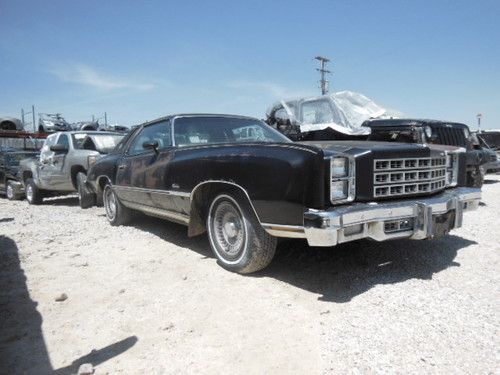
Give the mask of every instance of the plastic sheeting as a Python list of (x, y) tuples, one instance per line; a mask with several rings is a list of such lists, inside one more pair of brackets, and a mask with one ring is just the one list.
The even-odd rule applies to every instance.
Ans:
[(399, 118), (401, 113), (381, 107), (372, 100), (362, 94), (349, 91), (341, 91), (330, 95), (286, 101), (280, 101), (281, 105), (283, 106), (292, 122), (299, 125), (301, 132), (305, 132), (323, 130), (327, 128), (331, 128), (345, 134), (361, 135), (370, 133), (369, 128), (360, 127), (363, 122), (370, 119), (391, 118)]

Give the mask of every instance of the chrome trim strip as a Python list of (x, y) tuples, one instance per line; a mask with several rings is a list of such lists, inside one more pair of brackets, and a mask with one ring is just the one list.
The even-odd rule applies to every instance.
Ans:
[(131, 209), (137, 210), (151, 215), (175, 221), (182, 224), (189, 225), (189, 216), (179, 213), (157, 208), (127, 201), (121, 200), (122, 204)]
[(276, 237), (293, 238), (306, 238), (303, 226), (298, 226), (286, 225), (266, 223), (261, 223), (262, 227), (271, 235)]
[(191, 194), (192, 193), (177, 191), (169, 190), (153, 189), (134, 187), (117, 185), (113, 185), (114, 188), (119, 190), (138, 191), (136, 192), (151, 193), (168, 195), (179, 196), (189, 198)]
[(197, 189), (201, 186), (205, 184), (212, 183), (221, 183), (231, 185), (237, 187), (244, 193), (247, 198), (250, 205), (256, 216), (258, 221), (262, 226), (262, 223), (256, 210), (255, 209), (248, 193), (242, 186), (230, 181), (222, 180), (206, 180), (196, 185), (193, 189), (190, 195), (190, 201), (192, 202), (195, 193)]

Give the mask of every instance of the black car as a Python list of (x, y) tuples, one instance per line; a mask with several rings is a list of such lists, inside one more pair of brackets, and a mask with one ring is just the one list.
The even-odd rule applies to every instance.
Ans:
[(14, 149), (0, 149), (0, 193), (5, 194), (9, 200), (14, 200), (21, 199), (24, 193), (24, 191), (18, 175), (20, 161), (27, 158), (37, 157), (38, 153), (33, 151), (22, 151)]
[(334, 141), (294, 143), (273, 128), (254, 118), (228, 115), (197, 115), (189, 114), (164, 117), (144, 124), (134, 129), (118, 144), (113, 152), (98, 160), (89, 171), (85, 190), (80, 198), (89, 206), (102, 199), (108, 220), (114, 226), (129, 222), (134, 210), (187, 225), (189, 237), (207, 232), (211, 248), (223, 267), (243, 274), (266, 268), (274, 255), (277, 237), (306, 238), (310, 246), (333, 246), (339, 243), (365, 238), (380, 241), (397, 238), (424, 239), (442, 235), (461, 225), (463, 212), (477, 208), (480, 198), (480, 189), (457, 188), (457, 178), (462, 172), (453, 155), (418, 144), (394, 144), (378, 142)]
[(431, 145), (444, 145), (464, 148), (466, 151), (466, 185), (472, 187), (482, 187), (484, 176), (484, 170), (481, 166), (490, 161), (491, 155), (490, 151), (481, 147), (473, 138), (467, 125), (460, 123), (433, 120), (411, 119), (381, 119), (365, 121), (362, 126), (370, 128), (371, 132), (367, 140), (391, 142), (417, 143)]

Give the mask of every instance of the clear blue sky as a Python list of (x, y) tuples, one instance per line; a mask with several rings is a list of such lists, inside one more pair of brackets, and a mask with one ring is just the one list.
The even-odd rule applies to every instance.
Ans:
[(349, 90), (363, 93), (381, 104), (401, 111), (409, 116), (460, 121), (475, 126), (477, 112), (483, 113), (483, 123), (486, 128), (500, 128), (500, 1), (243, 1), (42, 1), (0, 0), (0, 115), (13, 115), (19, 117), (20, 109), (35, 104), (37, 112), (61, 112), (71, 121), (83, 120), (107, 111), (110, 121), (129, 125), (175, 112), (221, 112), (245, 114), (263, 117), (267, 107), (278, 99), (318, 93), (315, 56), (321, 54), (332, 58), (332, 91)]

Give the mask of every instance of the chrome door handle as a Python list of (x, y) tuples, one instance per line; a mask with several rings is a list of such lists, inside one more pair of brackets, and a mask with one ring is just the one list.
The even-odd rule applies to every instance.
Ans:
[(125, 165), (120, 165), (119, 164), (118, 169), (121, 170), (125, 169)]

